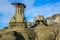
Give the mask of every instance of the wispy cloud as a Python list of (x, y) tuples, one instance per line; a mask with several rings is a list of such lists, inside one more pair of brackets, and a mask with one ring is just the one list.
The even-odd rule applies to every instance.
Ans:
[(49, 3), (41, 6), (30, 8), (29, 11), (26, 11), (27, 16), (28, 14), (27, 18), (29, 18), (29, 21), (34, 21), (31, 19), (35, 19), (33, 18), (38, 15), (42, 15), (46, 17), (49, 16), (50, 16), (56, 13), (60, 13), (60, 2), (57, 2), (53, 4), (49, 4)]
[(3, 27), (8, 25), (10, 17), (14, 14), (14, 8), (13, 7), (8, 0), (3, 0), (5, 1), (0, 0), (0, 28), (4, 28)]

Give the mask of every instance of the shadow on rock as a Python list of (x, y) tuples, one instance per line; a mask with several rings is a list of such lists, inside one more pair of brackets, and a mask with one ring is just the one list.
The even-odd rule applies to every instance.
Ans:
[(14, 40), (25, 40), (23, 36), (15, 31), (14, 32), (14, 36), (17, 38)]

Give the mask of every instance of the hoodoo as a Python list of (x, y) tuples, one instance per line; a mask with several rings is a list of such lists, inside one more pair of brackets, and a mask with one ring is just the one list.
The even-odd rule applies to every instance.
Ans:
[(15, 11), (15, 15), (11, 18), (10, 22), (10, 26), (12, 27), (16, 27), (14, 26), (19, 27), (25, 27), (26, 25), (24, 14), (24, 10), (26, 7), (24, 4), (20, 3), (13, 3), (11, 4), (15, 5), (16, 9)]

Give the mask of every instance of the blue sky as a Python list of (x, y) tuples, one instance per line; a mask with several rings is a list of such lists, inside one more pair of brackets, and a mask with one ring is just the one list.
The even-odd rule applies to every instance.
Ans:
[(33, 21), (34, 17), (38, 15), (44, 15), (42, 16), (47, 17), (57, 13), (57, 14), (60, 13), (60, 0), (0, 0), (0, 29), (4, 27), (9, 25), (10, 18), (14, 15), (15, 11), (15, 7), (12, 5), (10, 4), (13, 2), (17, 2), (24, 3), (26, 5), (25, 12), (24, 11), (26, 19), (29, 21)]

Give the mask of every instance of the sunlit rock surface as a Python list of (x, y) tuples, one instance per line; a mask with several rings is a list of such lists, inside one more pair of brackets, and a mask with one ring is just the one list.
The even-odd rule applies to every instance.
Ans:
[(3, 29), (0, 29), (0, 40), (60, 40), (60, 14), (56, 14), (51, 17), (49, 17), (45, 18), (41, 15), (36, 16), (34, 20), (32, 21), (34, 22), (30, 22), (26, 21), (25, 17), (24, 16), (24, 8), (25, 8), (27, 7), (23, 4), (21, 3), (13, 3), (11, 4), (15, 5), (16, 9), (15, 15), (12, 17), (11, 18), (10, 22), (8, 27), (4, 27)]

